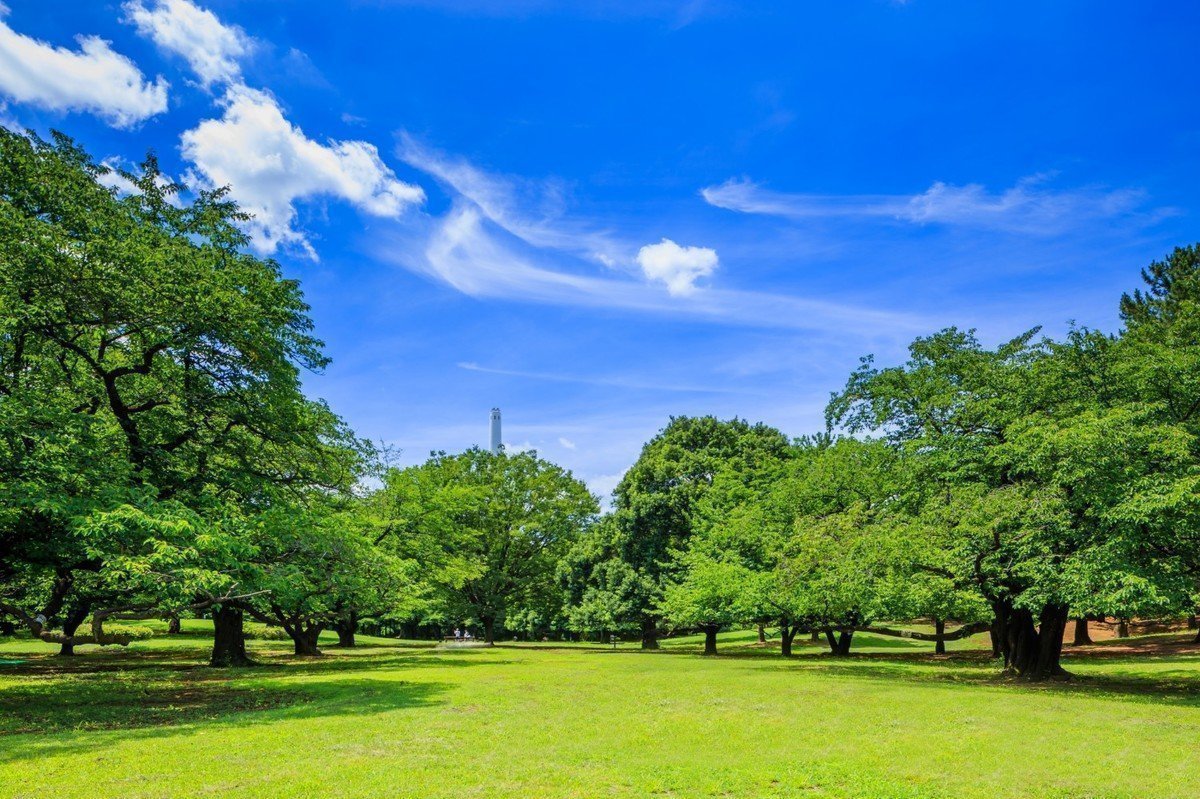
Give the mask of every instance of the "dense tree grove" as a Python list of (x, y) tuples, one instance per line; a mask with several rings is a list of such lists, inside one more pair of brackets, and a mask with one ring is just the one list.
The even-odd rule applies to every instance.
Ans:
[[(717, 653), (718, 630), (733, 627), (769, 628), (786, 657), (799, 633), (822, 638), (833, 656), (849, 654), (857, 631), (925, 637), (943, 652), (945, 641), (988, 630), (999, 665), (1022, 680), (1061, 678), (1064, 629), (1072, 618), (1177, 618), (1195, 614), (1200, 581), (1200, 248), (1181, 248), (1143, 270), (1144, 287), (1120, 298), (1122, 329), (1113, 335), (1080, 328), (1055, 341), (1034, 330), (990, 348), (972, 332), (950, 328), (913, 341), (906, 362), (883, 367), (866, 357), (828, 404), (824, 432), (796, 439), (763, 424), (703, 417), (672, 417), (618, 484), (609, 513), (577, 478), (533, 453), (436, 453), (420, 465), (390, 469), (323, 403), (303, 395), (299, 374), (327, 364), (299, 289), (274, 263), (247, 253), (242, 214), (219, 190), (185, 200), (148, 157), (124, 194), (103, 185), (103, 168), (64, 136), (49, 141), (0, 129), (0, 621), (73, 654), (78, 644), (126, 645), (132, 634), (105, 631), (106, 621), (201, 615), (213, 621), (213, 666), (246, 665), (245, 618), (282, 629), (300, 656), (316, 656), (321, 632), (336, 630), (340, 646), (353, 646), (357, 629), (437, 636), (464, 627), (490, 644), (503, 637), (626, 636), (653, 650), (664, 634), (704, 632), (706, 653)], [(930, 623), (934, 633), (899, 631), (898, 622)]]

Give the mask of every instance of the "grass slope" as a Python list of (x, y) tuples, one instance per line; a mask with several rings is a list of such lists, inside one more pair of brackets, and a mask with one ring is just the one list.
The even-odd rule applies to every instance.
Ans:
[(285, 641), (252, 641), (259, 668), (228, 672), (204, 668), (204, 622), (193, 623), (191, 634), (136, 643), (126, 651), (83, 648), (84, 655), (67, 661), (48, 657), (45, 645), (20, 639), (0, 644), (0, 660), (26, 659), (25, 664), (0, 666), (0, 796), (7, 797), (507, 797), (1158, 797), (1200, 796), (1195, 754), (1200, 738), (1200, 658), (1193, 654), (1125, 655), (1098, 646), (1067, 664), (1080, 678), (1068, 685), (1028, 687), (999, 680), (974, 639), (944, 660), (928, 656), (930, 644), (861, 635), (856, 657), (834, 661), (807, 644), (791, 662), (753, 645), (754, 632), (723, 635), (724, 658), (700, 658), (698, 639), (674, 639), (661, 654), (586, 646), (535, 645), (449, 650), (370, 638), (356, 650), (327, 649), (327, 657), (306, 661), (290, 657)]

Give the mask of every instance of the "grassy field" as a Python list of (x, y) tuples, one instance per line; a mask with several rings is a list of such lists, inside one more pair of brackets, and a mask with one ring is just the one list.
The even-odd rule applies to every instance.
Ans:
[(1000, 680), (975, 640), (959, 643), (946, 659), (929, 656), (930, 644), (862, 635), (857, 656), (835, 661), (807, 643), (790, 662), (755, 646), (753, 632), (725, 634), (721, 658), (701, 658), (698, 639), (675, 640), (660, 654), (592, 646), (510, 645), (487, 649), (437, 649), (425, 644), (365, 638), (356, 650), (327, 649), (327, 657), (306, 661), (293, 658), (285, 641), (253, 641), (260, 668), (228, 672), (204, 668), (205, 622), (192, 622), (186, 636), (159, 636), (118, 651), (85, 647), (70, 661), (48, 657), (51, 648), (25, 639), (0, 643), (0, 794), (4, 797), (549, 797), (1200, 797), (1200, 657), (1195, 650), (1157, 650), (1157, 640), (1142, 639), (1149, 652), (1133, 654), (1102, 644), (1068, 660), (1078, 678), (1068, 685), (1029, 687)]

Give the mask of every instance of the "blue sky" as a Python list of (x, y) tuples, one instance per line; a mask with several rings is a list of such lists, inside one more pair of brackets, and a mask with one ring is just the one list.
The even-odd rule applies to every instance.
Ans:
[(401, 448), (403, 462), (486, 442), (488, 409), (502, 406), (509, 447), (534, 447), (605, 493), (672, 413), (760, 419), (795, 435), (821, 430), (823, 404), (865, 353), (895, 363), (912, 337), (957, 324), (994, 343), (1039, 323), (1060, 334), (1069, 320), (1114, 331), (1118, 294), (1137, 284), (1138, 269), (1176, 245), (1194, 242), (1200, 157), (1200, 72), (1193, 56), (1200, 6), (1183, 2), (977, 2), (946, 0), (732, 3), (375, 0), (371, 2), (130, 0), (126, 2), (9, 1), (0, 20), (0, 86), (4, 124), (66, 131), (110, 164), (131, 163), (153, 148), (169, 173), (192, 185), (227, 185), (256, 218), (249, 231), (257, 248), (302, 282), (334, 365), (305, 380), (363, 435)]

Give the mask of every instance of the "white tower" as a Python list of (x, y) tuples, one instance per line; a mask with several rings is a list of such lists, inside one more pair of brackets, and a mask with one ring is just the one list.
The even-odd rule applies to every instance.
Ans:
[(499, 408), (492, 408), (490, 416), (490, 450), (492, 454), (499, 454), (503, 449), (501, 434), (501, 413)]

